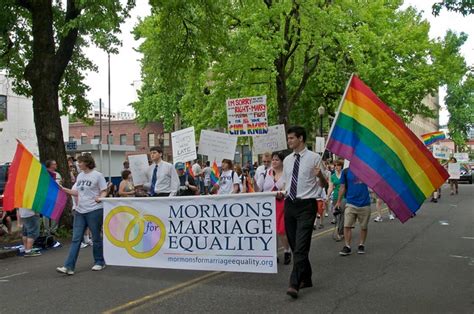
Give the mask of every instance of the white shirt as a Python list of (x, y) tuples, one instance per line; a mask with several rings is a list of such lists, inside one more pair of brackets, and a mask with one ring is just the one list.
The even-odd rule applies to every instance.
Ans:
[(256, 187), (258, 191), (262, 191), (262, 187), (257, 183), (259, 182), (264, 182), (262, 181), (261, 181), (260, 177), (266, 177), (266, 173), (267, 171), (270, 167), (267, 168), (263, 165), (259, 165), (261, 166), (258, 166), (255, 172), (255, 175), (254, 180), (257, 184), (256, 183)]
[(201, 168), (202, 170), (201, 166), (197, 163), (195, 163), (194, 165), (193, 163), (192, 170), (194, 175), (197, 176), (201, 175), (202, 171)]
[(19, 208), (19, 214), (20, 218), (27, 218), (32, 217), (36, 215), (36, 213), (30, 209), (24, 208)]
[[(296, 198), (303, 199), (318, 198), (321, 194), (319, 183), (319, 179), (314, 172), (314, 168), (318, 165), (321, 158), (319, 155), (306, 148), (299, 153), (300, 157), (297, 186), (297, 193)], [(284, 169), (283, 168), (285, 178), (286, 188), (285, 188), (287, 195), (290, 193), (293, 169), (296, 157), (294, 151), (284, 159), (283, 163)]]
[[(222, 172), (219, 179), (219, 187), (218, 194), (229, 194), (233, 193), (233, 188), (234, 184), (240, 184), (240, 180), (238, 175), (235, 171), (229, 170)], [(233, 172), (233, 176), (232, 178), (232, 174)]]
[(210, 176), (212, 171), (210, 167), (206, 167), (203, 169), (204, 177), (204, 181), (206, 182), (210, 182)]
[(75, 210), (80, 213), (84, 214), (99, 209), (103, 208), (103, 205), (95, 200), (97, 196), (100, 196), (100, 192), (107, 189), (107, 184), (103, 174), (95, 170), (93, 170), (87, 173), (82, 172), (77, 176), (77, 180), (72, 189), (78, 191), (78, 201)]
[(180, 184), (179, 178), (175, 169), (173, 165), (165, 161), (161, 160), (158, 164), (154, 163), (150, 166), (147, 172), (147, 181), (150, 182), (143, 185), (149, 191), (151, 184), (152, 179), (155, 166), (158, 166), (156, 178), (157, 178), (154, 191), (156, 194), (161, 193), (170, 193), (170, 196), (175, 196), (179, 188)]
[(275, 179), (273, 175), (273, 169), (271, 168), (266, 171), (267, 172), (266, 176), (261, 175), (257, 184), (261, 190), (261, 191), (265, 192), (280, 191), (284, 189), (285, 187), (284, 176), (284, 172), (281, 176), (278, 181), (275, 182)]

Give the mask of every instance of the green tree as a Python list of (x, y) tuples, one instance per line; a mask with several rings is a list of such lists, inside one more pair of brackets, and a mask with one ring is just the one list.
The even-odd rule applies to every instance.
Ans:
[(445, 99), (445, 102), (450, 115), (448, 125), (450, 137), (455, 143), (460, 151), (463, 151), (466, 147), (466, 142), (468, 139), (468, 135), (470, 128), (474, 126), (474, 73), (470, 72), (464, 80), (454, 84), (448, 84), (447, 89), (447, 95)]
[(351, 72), (356, 72), (386, 102), (408, 122), (417, 114), (435, 116), (421, 101), (427, 94), (435, 93), (444, 75), (440, 61), (432, 51), (444, 51), (442, 43), (430, 40), (428, 36), (429, 24), (413, 9), (400, 10), (401, 0), (357, 2), (347, 0), (335, 1), (212, 1), (208, 0), (192, 1), (177, 0), (172, 2), (154, 1), (152, 15), (144, 19), (135, 30), (136, 38), (145, 39), (139, 50), (145, 55), (142, 61), (143, 87), (138, 101), (134, 106), (142, 121), (164, 119), (166, 126), (171, 127), (174, 115), (180, 113), (185, 124), (192, 124), (198, 129), (209, 127), (221, 127), (226, 126), (225, 99), (230, 98), (267, 94), (270, 123), (302, 124), (314, 131), (318, 125), (317, 109), (321, 104), (333, 115)]
[[(63, 176), (70, 183), (60, 119), (61, 115), (74, 108), (76, 118), (84, 116), (91, 104), (85, 99), (85, 94), (89, 87), (83, 83), (85, 71), (94, 71), (97, 67), (83, 54), (83, 48), (93, 44), (111, 53), (116, 52), (116, 48), (120, 43), (116, 36), (120, 31), (119, 26), (125, 19), (134, 1), (130, 0), (123, 6), (119, 0), (106, 1), (82, 0), (53, 1), (49, 0), (2, 0), (0, 4), (0, 68), (6, 69), (9, 77), (13, 78), (15, 93), (32, 97), (35, 126), (41, 160), (52, 159), (57, 160), (59, 170)], [(58, 108), (60, 96), (62, 109)]]
[(435, 3), (432, 8), (433, 12), (433, 15), (438, 16), (440, 12), (443, 8), (445, 8), (449, 11), (457, 12), (462, 14), (464, 16), (469, 15), (474, 13), (474, 4), (472, 0), (443, 0), (445, 1), (440, 1)]

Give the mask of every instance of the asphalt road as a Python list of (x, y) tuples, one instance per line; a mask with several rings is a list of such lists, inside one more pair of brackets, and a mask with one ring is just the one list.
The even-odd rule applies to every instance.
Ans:
[[(279, 273), (273, 275), (237, 273), (225, 273), (121, 267), (108, 267), (100, 272), (92, 272), (92, 250), (88, 248), (81, 250), (75, 276), (66, 276), (56, 273), (55, 268), (62, 264), (68, 252), (68, 247), (47, 251), (41, 257), (29, 258), (15, 257), (0, 261), (0, 288), (1, 294), (0, 313), (95, 313), (99, 312), (198, 313), (220, 312), (235, 313), (278, 313), (283, 312), (306, 313), (377, 313), (474, 313), (474, 185), (462, 184), (459, 195), (451, 197), (445, 188), (441, 200), (437, 204), (426, 202), (419, 212), (418, 216), (404, 224), (386, 219), (380, 223), (370, 222), (366, 249), (368, 254), (343, 257), (337, 255), (343, 244), (334, 242), (327, 228), (314, 234), (311, 253), (314, 287), (302, 290), (298, 299), (294, 301), (285, 295), (291, 266), (279, 265)], [(356, 231), (354, 241), (359, 237)]]

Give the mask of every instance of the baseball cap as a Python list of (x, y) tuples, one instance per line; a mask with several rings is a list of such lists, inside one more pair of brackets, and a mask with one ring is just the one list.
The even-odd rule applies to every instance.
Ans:
[(177, 162), (175, 165), (175, 169), (180, 170), (184, 170), (185, 168), (185, 164), (182, 162)]

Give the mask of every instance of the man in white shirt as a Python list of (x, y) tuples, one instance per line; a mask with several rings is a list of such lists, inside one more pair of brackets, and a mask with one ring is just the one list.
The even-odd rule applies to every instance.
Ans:
[(262, 165), (256, 168), (254, 180), (255, 184), (255, 191), (258, 192), (263, 191), (263, 187), (259, 186), (255, 183), (259, 182), (264, 182), (266, 178), (263, 178), (263, 181), (258, 179), (262, 176), (265, 177), (267, 173), (267, 171), (271, 166), (272, 156), (270, 152), (267, 152), (263, 154), (262, 161)]
[(192, 166), (192, 171), (194, 175), (194, 179), (197, 186), (200, 192), (204, 191), (202, 181), (203, 183), (202, 174), (201, 162), (200, 160), (196, 160), (194, 164)]
[(287, 293), (293, 298), (297, 298), (299, 289), (312, 287), (312, 271), (310, 262), (308, 256), (310, 248), (314, 221), (315, 221), (317, 210), (317, 204), (316, 199), (327, 182), (323, 174), (319, 169), (321, 156), (307, 149), (305, 144), (306, 138), (306, 131), (303, 127), (295, 126), (288, 129), (287, 134), (288, 147), (294, 151), (284, 159), (283, 171), (286, 185), (285, 214), (285, 224), (287, 236), (294, 257), (293, 268)]
[(148, 183), (144, 183), (144, 187), (148, 192), (150, 196), (161, 197), (172, 196), (176, 196), (180, 184), (178, 175), (173, 165), (167, 162), (162, 160), (163, 150), (159, 147), (155, 146), (150, 148), (150, 155), (152, 162), (147, 173), (147, 179)]

